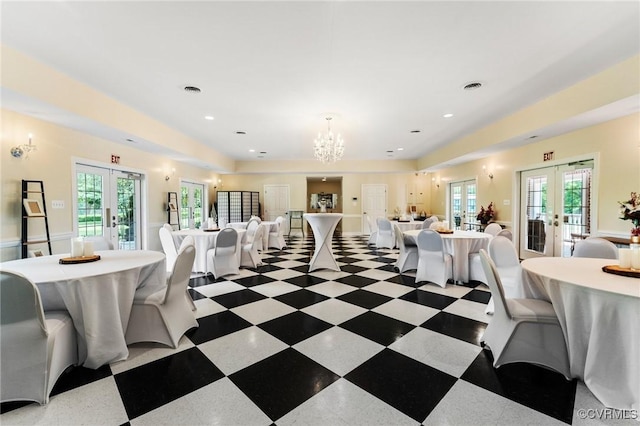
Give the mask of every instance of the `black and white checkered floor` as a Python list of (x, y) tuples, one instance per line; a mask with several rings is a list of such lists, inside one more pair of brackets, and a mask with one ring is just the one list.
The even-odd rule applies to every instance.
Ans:
[(313, 250), (313, 238), (292, 238), (287, 249), (264, 252), (264, 265), (256, 270), (242, 269), (240, 274), (213, 281), (211, 276), (191, 279), (191, 294), (196, 301), (199, 328), (188, 331), (176, 350), (153, 344), (131, 345), (129, 359), (94, 370), (77, 367), (61, 377), (47, 406), (19, 403), (3, 403), (0, 424), (8, 424), (209, 425), (297, 425), (504, 424), (578, 424), (577, 409), (603, 408), (580, 381), (567, 382), (560, 374), (527, 364), (511, 364), (494, 371), (490, 352), (482, 349), (479, 342), (490, 318), (483, 313), (490, 294), (484, 284), (449, 285), (444, 289), (429, 283), (415, 284), (414, 273), (400, 274), (392, 268), (398, 250), (378, 250), (367, 245), (364, 237), (336, 237), (332, 246), (342, 272), (324, 270), (308, 273), (308, 262)]

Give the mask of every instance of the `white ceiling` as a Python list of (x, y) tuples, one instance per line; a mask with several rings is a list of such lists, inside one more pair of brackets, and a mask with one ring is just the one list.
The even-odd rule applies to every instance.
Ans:
[[(313, 157), (312, 142), (319, 131), (326, 128), (325, 115), (333, 114), (332, 129), (342, 134), (346, 142), (345, 159), (414, 159), (607, 68), (640, 52), (639, 2), (481, 2), (382, 2), (279, 2), (169, 2), (22, 2), (2, 1), (1, 42), (27, 54), (237, 160), (254, 160), (263, 150), (265, 160), (308, 159)], [(484, 83), (481, 89), (466, 92), (462, 87), (473, 80)], [(105, 130), (86, 122), (79, 127), (103, 136)], [(183, 90), (184, 85), (198, 86), (203, 92), (194, 95)], [(3, 106), (11, 109), (14, 98), (3, 94)], [(205, 120), (204, 115), (214, 115), (214, 121)], [(56, 122), (57, 113), (45, 118)], [(455, 114), (452, 118), (442, 118), (445, 113)], [(583, 127), (589, 120), (578, 120)]]

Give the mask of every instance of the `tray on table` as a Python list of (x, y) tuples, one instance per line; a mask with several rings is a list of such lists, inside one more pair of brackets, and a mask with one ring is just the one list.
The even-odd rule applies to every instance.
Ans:
[(99, 260), (102, 258), (98, 255), (94, 255), (90, 256), (86, 256), (68, 257), (59, 259), (59, 264), (76, 264), (94, 262)]
[(623, 268), (618, 265), (607, 265), (602, 267), (602, 269), (604, 272), (618, 275), (636, 278), (640, 278), (640, 270), (636, 270), (629, 268)]

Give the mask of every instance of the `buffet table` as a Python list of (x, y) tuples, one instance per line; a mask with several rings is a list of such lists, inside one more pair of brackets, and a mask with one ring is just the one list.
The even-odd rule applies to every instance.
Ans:
[(319, 269), (328, 269), (340, 271), (339, 267), (332, 251), (332, 239), (334, 231), (343, 216), (341, 213), (307, 213), (303, 215), (311, 227), (314, 235), (315, 243), (315, 249), (314, 254), (309, 264), (309, 272)]
[(551, 301), (564, 333), (568, 351), (571, 373), (575, 377), (582, 379), (591, 392), (606, 406), (611, 408), (640, 410), (640, 279), (610, 274), (602, 271), (603, 266), (618, 263), (610, 259), (545, 257), (528, 259), (522, 262), (524, 291), (527, 297)]
[(166, 286), (165, 256), (162, 252), (137, 250), (131, 251), (112, 250), (95, 252), (102, 258), (96, 262), (64, 265), (59, 264), (59, 259), (70, 255), (58, 255), (29, 258), (1, 263), (0, 269), (22, 274), (36, 284), (41, 295), (43, 310), (68, 310), (78, 335), (78, 350), (79, 362), (87, 368), (96, 369), (105, 364), (126, 359), (128, 355), (125, 335), (136, 289), (143, 287), (151, 292), (157, 291)]

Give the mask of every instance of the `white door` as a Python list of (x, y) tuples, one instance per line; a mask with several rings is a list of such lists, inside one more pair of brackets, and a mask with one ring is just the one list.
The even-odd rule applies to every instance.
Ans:
[(206, 189), (204, 184), (186, 181), (182, 181), (181, 186), (180, 219), (181, 228), (200, 228), (204, 220), (207, 216), (207, 212), (205, 200), (206, 198)]
[(279, 215), (286, 219), (283, 223), (285, 227), (284, 232), (288, 234), (289, 220), (287, 215), (290, 208), (290, 190), (289, 185), (264, 185), (264, 219), (267, 221), (274, 221)]
[(78, 164), (76, 168), (74, 215), (74, 221), (78, 230), (78, 236), (105, 236), (117, 249), (131, 250), (140, 249), (142, 245), (141, 237), (141, 181), (144, 177), (138, 174), (105, 168)]
[(387, 216), (387, 184), (362, 184), (362, 233), (368, 236), (371, 232), (367, 218), (368, 215), (373, 222), (378, 218)]
[(589, 235), (591, 231), (592, 213), (591, 186), (593, 163), (591, 161), (550, 167), (522, 172), (521, 177), (520, 223), (520, 257), (524, 259), (535, 257), (571, 256), (574, 242)]
[(464, 224), (476, 222), (477, 208), (477, 185), (476, 180), (469, 180), (465, 181), (453, 182), (450, 185), (450, 214), (449, 223), (458, 227), (456, 217), (460, 218), (460, 229), (466, 229), (469, 227)]

